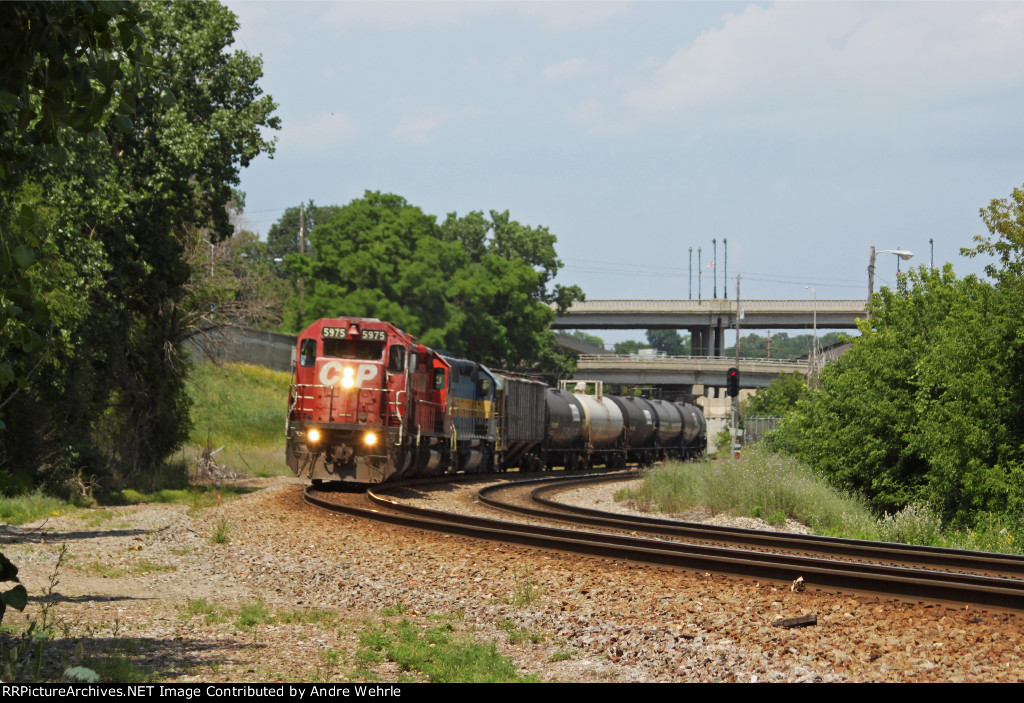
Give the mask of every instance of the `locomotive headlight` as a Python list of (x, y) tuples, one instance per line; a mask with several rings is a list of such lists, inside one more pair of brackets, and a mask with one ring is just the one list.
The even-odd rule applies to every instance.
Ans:
[(319, 430), (315, 429), (310, 429), (307, 433), (307, 437), (308, 441), (314, 443), (318, 442), (321, 436)]
[(367, 432), (364, 436), (364, 444), (368, 446), (373, 446), (376, 444), (377, 440), (375, 433), (371, 432)]
[(354, 388), (354, 369), (351, 367), (345, 367), (343, 370), (343, 376), (342, 374), (341, 384), (343, 388)]

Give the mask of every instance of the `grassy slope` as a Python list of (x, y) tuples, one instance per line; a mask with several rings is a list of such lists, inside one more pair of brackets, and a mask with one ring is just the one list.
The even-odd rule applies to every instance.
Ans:
[(188, 383), (188, 391), (193, 401), (192, 418), (194, 426), (186, 456), (191, 460), (208, 444), (212, 450), (225, 447), (213, 457), (216, 462), (235, 471), (259, 475), (285, 475), (289, 473), (284, 463), (284, 427), (290, 375), (257, 366), (235, 363), (218, 366), (204, 362), (193, 367)]

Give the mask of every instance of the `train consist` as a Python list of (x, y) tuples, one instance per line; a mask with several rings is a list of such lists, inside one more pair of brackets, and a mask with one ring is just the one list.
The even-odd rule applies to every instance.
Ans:
[(508, 470), (537, 471), (556, 467), (581, 468), (597, 465), (617, 467), (633, 461), (643, 464), (666, 458), (689, 458), (701, 454), (706, 446), (706, 425), (699, 409), (690, 404), (604, 394), (600, 383), (563, 382), (558, 390), (519, 375), (493, 371), (476, 362), (447, 356), (423, 345), (390, 323), (370, 318), (335, 318), (316, 321), (298, 336), (287, 421), (287, 461), (295, 474), (312, 480), (372, 483), (411, 477)]

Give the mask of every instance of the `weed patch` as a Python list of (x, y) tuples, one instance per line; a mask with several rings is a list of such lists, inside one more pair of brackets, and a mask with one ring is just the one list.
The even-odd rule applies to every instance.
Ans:
[(225, 544), (230, 541), (230, 521), (226, 518), (221, 518), (215, 527), (211, 537), (211, 542), (215, 544)]
[(360, 635), (357, 658), (366, 668), (386, 660), (395, 662), (403, 671), (418, 672), (431, 682), (442, 683), (497, 683), (537, 681), (537, 675), (520, 676), (516, 674), (514, 663), (498, 653), (494, 642), (484, 644), (453, 634), (451, 625), (441, 625), (421, 628), (405, 620), (398, 623), (371, 627)]

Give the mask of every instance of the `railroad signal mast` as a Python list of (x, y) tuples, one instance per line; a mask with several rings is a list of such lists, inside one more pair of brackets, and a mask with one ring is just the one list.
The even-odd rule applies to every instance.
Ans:
[(740, 306), (740, 283), (741, 277), (738, 273), (736, 285), (736, 304), (735, 327), (736, 334), (735, 351), (735, 366), (729, 369), (727, 373), (727, 396), (732, 397), (731, 408), (731, 432), (730, 436), (732, 453), (734, 458), (740, 458), (740, 432), (738, 425), (739, 366), (740, 352), (740, 320), (742, 313)]

